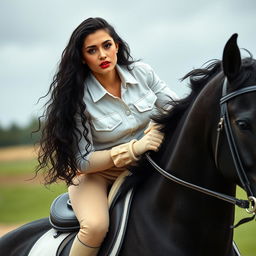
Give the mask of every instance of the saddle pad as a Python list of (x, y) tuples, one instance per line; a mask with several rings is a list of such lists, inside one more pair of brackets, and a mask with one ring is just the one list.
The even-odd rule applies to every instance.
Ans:
[[(70, 234), (71, 233), (63, 233), (58, 236), (55, 239), (56, 230), (52, 229), (51, 229), (45, 233), (41, 236), (33, 246), (30, 251), (28, 255), (29, 256), (46, 256), (46, 252), (47, 254), (47, 256), (56, 256), (58, 249), (60, 245)], [(47, 245), (47, 249), (46, 247)]]

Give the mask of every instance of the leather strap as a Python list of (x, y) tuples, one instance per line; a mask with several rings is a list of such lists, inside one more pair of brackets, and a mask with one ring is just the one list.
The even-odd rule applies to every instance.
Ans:
[(237, 174), (242, 185), (242, 186), (247, 193), (247, 197), (253, 196), (253, 192), (252, 191), (251, 186), (244, 168), (235, 140), (230, 122), (230, 120), (227, 106), (227, 102), (237, 96), (250, 92), (256, 91), (256, 86), (251, 86), (240, 89), (229, 94), (227, 94), (227, 78), (225, 78), (223, 85), (222, 95), (223, 95), (221, 99), (220, 98), (221, 111), (221, 115), (224, 121), (224, 126), (226, 134), (228, 141), (229, 147), (233, 160)]
[(214, 197), (225, 201), (232, 204), (239, 206), (241, 208), (248, 209), (249, 207), (249, 202), (246, 200), (237, 199), (237, 198), (227, 195), (217, 192), (201, 187), (183, 180), (178, 178), (171, 174), (167, 172), (158, 165), (155, 162), (148, 153), (146, 153), (146, 157), (149, 162), (161, 175), (165, 177), (169, 180), (173, 181), (179, 184), (192, 189)]

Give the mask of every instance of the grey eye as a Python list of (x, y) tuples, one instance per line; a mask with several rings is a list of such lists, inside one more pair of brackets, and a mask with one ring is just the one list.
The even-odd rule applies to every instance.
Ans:
[(248, 121), (244, 120), (237, 120), (236, 123), (240, 130), (249, 130), (250, 129), (250, 125)]

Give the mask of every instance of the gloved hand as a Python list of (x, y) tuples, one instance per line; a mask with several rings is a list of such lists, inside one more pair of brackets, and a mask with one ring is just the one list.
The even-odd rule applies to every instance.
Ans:
[(163, 132), (162, 134), (158, 129), (152, 129), (146, 133), (142, 138), (134, 143), (133, 144), (133, 152), (136, 157), (137, 157), (149, 150), (157, 151), (159, 148), (163, 140), (164, 136)]
[(159, 130), (163, 127), (161, 126), (163, 125), (155, 123), (153, 120), (151, 120), (148, 125), (148, 127), (144, 130), (144, 134), (147, 134), (149, 131), (154, 130)]

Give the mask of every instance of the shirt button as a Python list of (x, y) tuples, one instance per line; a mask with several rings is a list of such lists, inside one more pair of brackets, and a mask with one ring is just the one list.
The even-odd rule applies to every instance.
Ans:
[(128, 116), (131, 114), (131, 111), (127, 110), (126, 113)]

